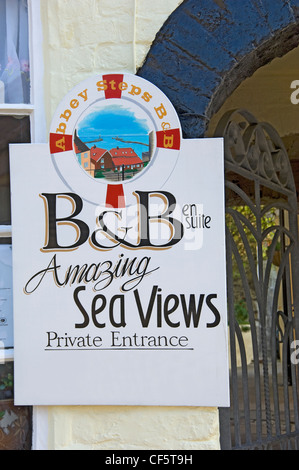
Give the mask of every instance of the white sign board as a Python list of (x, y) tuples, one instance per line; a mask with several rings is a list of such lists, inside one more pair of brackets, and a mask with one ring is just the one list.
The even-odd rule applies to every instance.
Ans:
[(223, 139), (182, 140), (178, 118), (167, 98), (149, 82), (131, 75), (108, 75), (90, 79), (73, 90), (60, 106), (53, 120), (49, 145), (14, 145), (10, 147), (12, 188), (14, 315), (15, 335), (15, 401), (17, 405), (154, 405), (177, 406), (229, 406), (224, 219)]

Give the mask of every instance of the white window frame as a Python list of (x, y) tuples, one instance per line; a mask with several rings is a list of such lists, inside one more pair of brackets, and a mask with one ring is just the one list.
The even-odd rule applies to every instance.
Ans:
[[(0, 103), (0, 116), (8, 116), (15, 115), (29, 116), (30, 120), (30, 125), (31, 143), (42, 143), (46, 142), (46, 124), (44, 107), (43, 82), (43, 64), (42, 41), (42, 32), (40, 10), (40, 0), (28, 0), (29, 37), (29, 52), (30, 74), (30, 104), (10, 104)], [(0, 225), (0, 238), (12, 237), (12, 229), (11, 225)], [(13, 358), (13, 350), (4, 351), (4, 358), (8, 360)]]
[(43, 77), (44, 72), (42, 42), (43, 41), (41, 19), (40, 4), (40, 0), (28, 0), (29, 34), (30, 82), (30, 104), (10, 104), (0, 103), (0, 115), (19, 115), (30, 116), (31, 130), (31, 143), (42, 143), (46, 142), (46, 124), (44, 106)]
[[(30, 104), (0, 104), (0, 116), (18, 115), (29, 116), (30, 120), (30, 125), (31, 143), (44, 143), (48, 141), (46, 131), (46, 123), (44, 103), (44, 94), (43, 79), (44, 73), (43, 50), (43, 37), (41, 17), (41, 9), (40, 0), (28, 0), (29, 42), (30, 83)], [(48, 414), (47, 407), (33, 407), (33, 423), (32, 450), (46, 450), (48, 447)], [(0, 237), (5, 238), (12, 236), (12, 227), (8, 225), (0, 225)], [(14, 356), (12, 349), (4, 355), (4, 359), (13, 360)]]

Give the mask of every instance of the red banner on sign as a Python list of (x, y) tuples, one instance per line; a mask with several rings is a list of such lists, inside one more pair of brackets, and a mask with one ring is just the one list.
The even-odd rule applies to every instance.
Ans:
[(119, 98), (120, 100), (122, 93), (122, 89), (119, 85), (123, 82), (123, 75), (119, 74), (110, 74), (106, 75), (103, 75), (103, 80), (107, 81), (106, 82), (107, 88), (105, 91), (105, 97), (106, 99), (115, 98)]
[(107, 186), (106, 203), (106, 207), (119, 208), (125, 208), (125, 199), (124, 194), (123, 187), (121, 184), (117, 185), (113, 185), (109, 184)]
[(168, 130), (163, 131), (159, 131), (155, 134), (157, 134), (157, 147), (161, 148), (165, 148), (169, 149), (178, 150), (180, 149), (180, 130), (178, 129), (170, 129)]
[(50, 137), (49, 141), (50, 145), (50, 153), (53, 154), (68, 151), (73, 149), (73, 140), (72, 135), (67, 135), (52, 133), (50, 133)]

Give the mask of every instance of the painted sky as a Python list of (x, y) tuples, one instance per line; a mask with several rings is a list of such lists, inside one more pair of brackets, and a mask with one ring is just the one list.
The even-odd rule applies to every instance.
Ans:
[(148, 133), (152, 130), (152, 123), (144, 112), (135, 105), (130, 103), (126, 104), (114, 103), (111, 104), (106, 101), (95, 105), (84, 115), (78, 124), (77, 131), (79, 138), (84, 142), (88, 142), (99, 138), (99, 134), (104, 141), (85, 144), (89, 147), (95, 145), (99, 148), (103, 148), (109, 150), (118, 146), (119, 148), (130, 147), (141, 157), (143, 152), (148, 151), (148, 147), (144, 145), (120, 142), (113, 138), (118, 137), (127, 141), (141, 142), (145, 144), (149, 143)]

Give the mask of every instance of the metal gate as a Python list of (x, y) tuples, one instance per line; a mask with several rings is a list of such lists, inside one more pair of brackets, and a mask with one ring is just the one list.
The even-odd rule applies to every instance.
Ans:
[(224, 115), (217, 127), (215, 136), (224, 136), (225, 148), (227, 262), (229, 339), (230, 343), (230, 374), (231, 408), (220, 409), (220, 437), (222, 449), (299, 449), (298, 371), (299, 347), (295, 341), (299, 336), (298, 286), (299, 274), (297, 215), (297, 195), (289, 159), (282, 141), (271, 125), (258, 122), (247, 110), (234, 110)]

